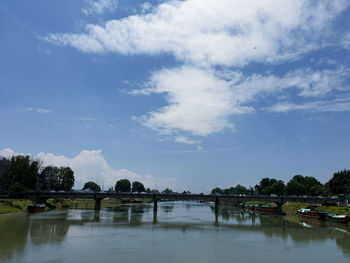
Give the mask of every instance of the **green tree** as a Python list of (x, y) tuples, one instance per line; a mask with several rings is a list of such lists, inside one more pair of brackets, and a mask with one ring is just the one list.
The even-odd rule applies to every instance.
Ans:
[(0, 161), (0, 193), (7, 193), (9, 190), (10, 182), (11, 182), (9, 173), (11, 161), (9, 159), (5, 158), (1, 158)]
[(69, 167), (60, 167), (60, 168), (53, 166), (46, 166), (41, 172), (39, 176), (38, 185), (39, 190), (42, 191), (49, 191), (53, 190), (58, 191), (60, 190), (67, 191), (71, 190), (74, 184), (75, 179), (73, 170)]
[(171, 189), (167, 188), (160, 193), (165, 194), (173, 194), (174, 193)]
[(260, 181), (259, 185), (256, 185), (255, 188), (258, 193), (258, 194), (263, 195), (268, 195), (272, 194), (272, 185), (278, 181), (276, 179), (264, 178)]
[(271, 193), (269, 194), (283, 195), (285, 190), (285, 185), (283, 181), (282, 180), (278, 180), (272, 184), (271, 187)]
[(8, 177), (9, 185), (9, 192), (12, 194), (19, 195), (24, 194), (30, 191), (35, 191), (37, 187), (37, 182), (39, 171), (40, 166), (40, 162), (32, 159), (28, 156), (24, 156), (20, 155), (18, 156), (13, 156), (11, 159), (10, 165), (8, 173), (9, 179)]
[(60, 170), (60, 174), (61, 190), (68, 191), (70, 191), (74, 185), (75, 180), (74, 175), (74, 174), (73, 170), (69, 167), (60, 167), (59, 170)]
[(324, 194), (326, 190), (324, 186), (316, 179), (316, 178), (308, 176), (296, 175), (287, 183), (286, 190), (287, 194), (298, 195), (317, 195)]
[(145, 191), (145, 187), (144, 186), (141, 182), (135, 181), (132, 184), (132, 192), (143, 192)]
[(130, 192), (131, 190), (131, 184), (129, 180), (127, 179), (122, 179), (117, 181), (115, 187), (115, 191), (120, 192)]
[(327, 185), (331, 193), (332, 192), (334, 194), (349, 194), (350, 192), (350, 170), (343, 170), (334, 173), (332, 179), (331, 178), (327, 184)]
[(217, 187), (213, 189), (212, 189), (211, 193), (212, 195), (223, 194), (223, 190), (221, 188)]
[(60, 188), (59, 186), (60, 182), (59, 177), (59, 168), (54, 166), (48, 166), (44, 168), (39, 175), (38, 186), (40, 191), (47, 191), (56, 190)]
[(101, 191), (101, 189), (99, 185), (92, 181), (88, 181), (90, 182), (85, 183), (83, 189), (84, 190), (86, 189), (91, 190), (95, 192), (97, 192)]

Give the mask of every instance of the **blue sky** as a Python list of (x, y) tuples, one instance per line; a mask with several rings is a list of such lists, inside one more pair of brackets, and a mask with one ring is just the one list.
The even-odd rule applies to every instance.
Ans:
[(336, 0), (305, 1), (231, 0), (144, 1), (108, 0), (38, 0), (34, 1), (2, 0), (0, 6), (0, 154), (4, 156), (26, 153), (43, 160), (44, 165), (70, 165), (76, 173), (76, 189), (89, 180), (94, 180), (106, 188), (122, 177), (141, 181), (151, 188), (163, 189), (167, 186), (179, 191), (209, 192), (214, 186), (227, 187), (239, 184), (253, 186), (264, 177), (273, 177), (287, 181), (295, 174), (314, 176), (322, 182), (329, 180), (335, 171), (350, 168), (349, 150), (350, 114), (350, 11), (348, 1)]

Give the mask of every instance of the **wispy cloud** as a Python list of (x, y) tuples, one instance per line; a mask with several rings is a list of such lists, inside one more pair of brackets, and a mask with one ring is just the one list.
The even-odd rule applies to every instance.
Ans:
[(178, 136), (174, 138), (175, 142), (187, 144), (195, 144), (199, 143), (199, 141), (191, 140), (190, 138), (183, 136)]
[(346, 34), (343, 38), (341, 42), (342, 47), (346, 49), (350, 49), (350, 32)]
[(203, 150), (202, 146), (197, 146), (197, 148), (192, 150), (172, 150), (164, 151), (161, 153), (168, 154), (181, 154), (198, 153), (214, 153), (230, 151), (239, 150), (239, 149), (240, 148), (236, 147), (220, 148), (208, 150)]
[(350, 111), (350, 101), (344, 102), (338, 102), (334, 100), (330, 100), (332, 101), (318, 101), (301, 104), (297, 104), (286, 102), (278, 103), (268, 108), (266, 108), (267, 111), (276, 112), (283, 112), (285, 113), (291, 111), (304, 111), (325, 112), (341, 112)]
[[(313, 70), (307, 68), (291, 71), (280, 77), (272, 74), (263, 75), (259, 74), (245, 75), (238, 71), (218, 71), (186, 66), (178, 68), (161, 70), (154, 73), (146, 86), (142, 89), (131, 91), (133, 95), (165, 94), (169, 105), (147, 114), (138, 119), (143, 125), (164, 134), (168, 134), (179, 131), (184, 131), (195, 135), (204, 136), (227, 129), (234, 130), (234, 125), (229, 118), (233, 115), (251, 113), (256, 110), (253, 106), (254, 102), (261, 100), (265, 95), (274, 96), (277, 101), (282, 99), (278, 97), (289, 89), (297, 90), (297, 95), (304, 99), (322, 98), (336, 91), (342, 91), (350, 89), (343, 85), (349, 74), (349, 70), (342, 68), (331, 70)], [(304, 106), (305, 110), (313, 108)]]
[(95, 121), (96, 119), (95, 118), (85, 117), (75, 117), (74, 119), (82, 121)]
[(87, 7), (81, 9), (82, 13), (83, 13), (86, 15), (100, 15), (104, 13), (106, 11), (110, 11), (110, 12), (114, 11), (117, 7), (118, 3), (116, 0), (87, 0)]
[(28, 111), (32, 111), (42, 114), (47, 114), (51, 112), (51, 111), (50, 109), (38, 108), (37, 108), (28, 107), (24, 109)]

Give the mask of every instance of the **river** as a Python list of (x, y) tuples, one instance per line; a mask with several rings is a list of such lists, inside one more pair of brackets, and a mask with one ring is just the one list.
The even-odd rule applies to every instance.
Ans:
[(350, 262), (350, 231), (346, 226), (313, 220), (303, 220), (295, 216), (269, 216), (251, 215), (237, 208), (220, 208), (218, 217), (215, 217), (214, 207), (210, 203), (182, 202), (159, 202), (158, 212), (154, 214), (152, 205), (145, 204), (125, 205), (112, 209), (104, 209), (99, 212), (91, 210), (72, 210), (54, 211), (32, 214), (15, 214), (0, 216), (0, 262), (26, 263), (97, 262), (139, 262), (177, 262), (245, 262), (249, 263), (264, 262), (319, 262)]

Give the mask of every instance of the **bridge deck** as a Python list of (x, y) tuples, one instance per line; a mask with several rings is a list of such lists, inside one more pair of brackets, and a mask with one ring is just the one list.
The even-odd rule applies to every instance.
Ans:
[[(275, 202), (273, 203), (282, 204), (288, 202), (294, 202), (314, 204), (337, 205), (342, 204), (342, 205), (346, 204), (346, 199), (341, 198), (319, 197), (282, 196), (268, 196), (258, 195), (236, 196), (214, 195), (192, 194), (161, 194), (139, 193), (117, 193), (93, 192), (89, 193), (75, 192), (36, 192), (34, 193), (28, 193), (26, 197), (37, 197), (41, 199), (57, 198), (78, 199), (90, 199), (101, 200), (107, 198), (132, 198), (158, 200), (183, 200), (206, 201), (211, 201), (216, 202), (220, 201), (232, 203), (242, 203), (248, 201)], [(0, 198), (9, 198), (9, 195), (0, 195)]]

